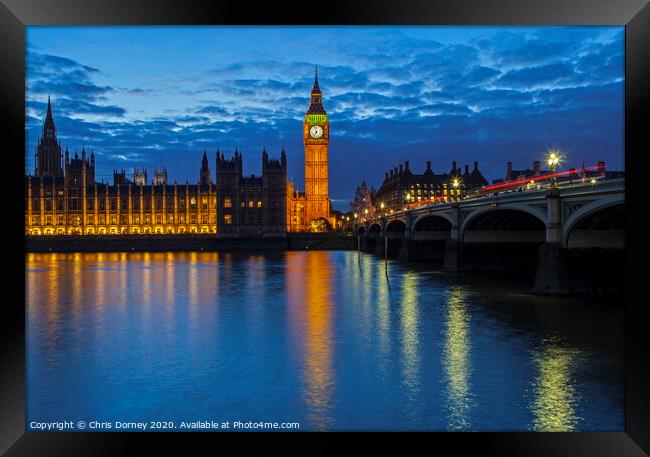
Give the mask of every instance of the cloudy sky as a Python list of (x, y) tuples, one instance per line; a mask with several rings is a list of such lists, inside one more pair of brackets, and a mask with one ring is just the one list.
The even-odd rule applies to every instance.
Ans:
[(414, 172), (421, 172), (430, 159), (435, 172), (448, 172), (454, 159), (460, 166), (478, 159), (482, 173), (490, 180), (504, 175), (507, 160), (517, 168), (531, 167), (552, 146), (565, 153), (564, 167), (578, 167), (606, 160), (609, 169), (624, 168), (624, 27), (124, 27), (27, 27), (26, 173), (33, 173), (35, 146), (41, 133), (49, 92), (52, 97), (55, 120), (62, 145), (72, 150), (95, 149), (98, 179), (112, 180), (112, 169), (125, 168), (130, 174), (134, 166), (167, 167), (171, 180), (197, 182), (203, 150), (209, 151), (212, 176), (217, 146), (231, 154), (236, 146), (244, 152), (244, 173), (260, 173), (262, 147), (277, 156), (284, 145), (287, 151), (290, 177), (303, 189), (302, 120), (307, 109), (315, 64), (319, 65), (319, 80), (330, 121), (330, 195), (336, 208), (345, 210), (357, 185), (363, 180), (379, 188), (386, 170), (408, 159)]

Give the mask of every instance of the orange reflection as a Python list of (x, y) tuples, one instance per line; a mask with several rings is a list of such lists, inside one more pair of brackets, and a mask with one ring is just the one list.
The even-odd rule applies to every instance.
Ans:
[(333, 266), (328, 252), (313, 251), (308, 253), (287, 252), (287, 292), (292, 319), (296, 325), (301, 328), (302, 343), (304, 347), (303, 358), (303, 370), (305, 382), (305, 399), (311, 424), (318, 429), (327, 429), (331, 424), (331, 403), (333, 384), (331, 317), (333, 282)]
[(307, 311), (306, 320), (307, 324), (306, 353), (307, 381), (308, 385), (307, 400), (311, 408), (313, 422), (320, 428), (325, 428), (329, 422), (328, 410), (330, 405), (332, 385), (331, 335), (330, 322), (331, 296), (333, 287), (332, 282), (332, 267), (329, 252), (311, 252), (308, 257), (306, 282), (307, 300)]

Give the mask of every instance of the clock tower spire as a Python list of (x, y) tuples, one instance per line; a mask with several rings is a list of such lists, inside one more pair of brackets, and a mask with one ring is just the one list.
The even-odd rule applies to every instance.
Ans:
[(329, 134), (329, 120), (322, 102), (322, 94), (318, 80), (318, 68), (316, 65), (314, 82), (310, 97), (310, 105), (304, 120), (305, 181), (306, 213), (306, 220), (307, 224), (316, 219), (323, 217), (330, 220), (330, 203), (328, 195), (328, 156)]

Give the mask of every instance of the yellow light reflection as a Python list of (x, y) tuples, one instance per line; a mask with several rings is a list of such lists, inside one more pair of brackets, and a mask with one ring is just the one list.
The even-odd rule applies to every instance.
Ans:
[(118, 304), (122, 307), (126, 307), (128, 300), (127, 291), (129, 290), (128, 285), (128, 253), (118, 253), (118, 259), (117, 264), (119, 268), (119, 283), (120, 281), (119, 292), (120, 292)]
[[(71, 288), (72, 286), (71, 295), (71, 313), (73, 321), (73, 328), (79, 331), (79, 322), (82, 317), (83, 310), (82, 295), (82, 291), (83, 287), (82, 282), (82, 269), (83, 259), (81, 253), (77, 253), (73, 254), (69, 254), (67, 259), (72, 261), (72, 272), (71, 277), (72, 281)], [(69, 263), (64, 264), (69, 266)]]
[(417, 395), (419, 387), (418, 377), (419, 371), (419, 339), (418, 285), (417, 275), (412, 272), (408, 272), (403, 275), (402, 290), (401, 311), (400, 315), (401, 327), (402, 362), (403, 368), (402, 379), (405, 387), (414, 398)]
[(198, 269), (198, 254), (192, 251), (189, 255), (188, 287), (189, 299), (189, 305), (190, 319), (194, 327), (197, 323), (198, 315), (198, 297), (199, 292)]
[(171, 317), (171, 315), (169, 312), (171, 307), (174, 303), (175, 272), (175, 268), (174, 253), (169, 252), (166, 253), (165, 272), (165, 278), (166, 290), (165, 294), (166, 298), (167, 310), (168, 311), (167, 315)]
[(46, 284), (40, 284), (33, 288), (36, 290), (47, 290), (46, 311), (46, 323), (45, 327), (48, 335), (48, 342), (53, 345), (52, 350), (56, 350), (56, 344), (59, 339), (57, 338), (58, 334), (57, 330), (59, 318), (61, 292), (60, 288), (61, 280), (60, 274), (61, 256), (60, 254), (53, 253), (49, 255), (49, 263)]
[(385, 361), (389, 360), (390, 349), (390, 294), (388, 280), (385, 275), (384, 265), (383, 262), (374, 262), (376, 267), (375, 276), (377, 283), (377, 295), (376, 299), (377, 307), (378, 335), (378, 348), (381, 356), (379, 358), (382, 362), (382, 369), (387, 369), (384, 365)]
[(469, 332), (469, 315), (465, 301), (465, 293), (462, 288), (457, 287), (452, 290), (448, 300), (445, 321), (443, 360), (443, 368), (446, 380), (446, 385), (444, 403), (449, 412), (448, 429), (453, 430), (468, 430), (471, 425), (469, 420), (472, 403), (469, 379), (471, 368), (470, 356), (471, 344)]
[(578, 418), (575, 411), (576, 395), (574, 376), (574, 371), (577, 360), (578, 352), (564, 347), (556, 343), (551, 343), (543, 349), (535, 359), (539, 372), (534, 387), (534, 400), (531, 408), (534, 416), (533, 429), (537, 431), (553, 432), (558, 431), (574, 431), (578, 422)]

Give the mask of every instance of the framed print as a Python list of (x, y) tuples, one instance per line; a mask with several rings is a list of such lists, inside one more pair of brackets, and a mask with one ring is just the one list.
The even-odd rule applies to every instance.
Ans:
[(123, 455), (137, 445), (176, 439), (209, 439), (220, 434), (274, 432), (290, 439), (298, 432), (418, 432), (456, 448), (479, 445), (490, 455), (648, 455), (648, 396), (643, 261), (646, 257), (643, 178), (647, 140), (640, 117), (648, 102), (648, 7), (644, 2), (556, 4), (527, 2), (406, 3), (370, 2), (320, 4), (298, 9), (268, 4), (260, 6), (144, 1), (136, 5), (67, 1), (2, 2), (3, 121), (7, 144), (5, 215), (2, 228), (7, 247), (3, 400), (3, 450), (9, 455)]

